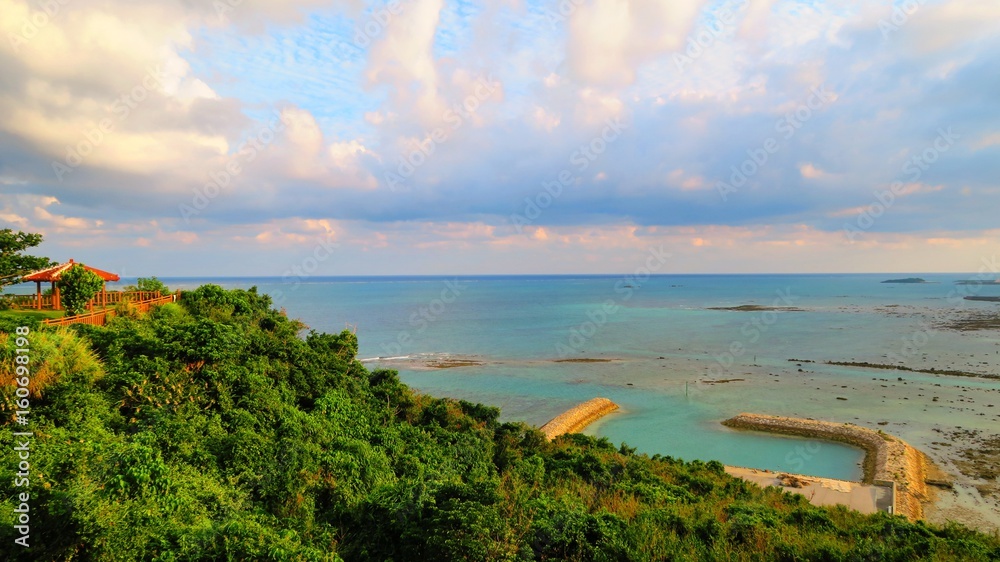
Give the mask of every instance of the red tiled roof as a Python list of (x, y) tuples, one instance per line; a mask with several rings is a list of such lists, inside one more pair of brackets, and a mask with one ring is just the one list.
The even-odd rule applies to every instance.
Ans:
[(120, 277), (116, 274), (91, 267), (84, 264), (76, 263), (71, 259), (69, 262), (45, 269), (37, 271), (23, 277), (21, 281), (31, 281), (50, 282), (59, 280), (63, 272), (75, 265), (81, 265), (86, 269), (96, 274), (105, 281), (119, 281)]

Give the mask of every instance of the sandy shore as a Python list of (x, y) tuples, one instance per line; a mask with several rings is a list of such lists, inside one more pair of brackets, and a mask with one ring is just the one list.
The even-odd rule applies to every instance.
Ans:
[(726, 466), (726, 473), (753, 482), (763, 487), (774, 486), (780, 487), (789, 492), (804, 495), (813, 505), (844, 505), (863, 513), (873, 513), (887, 510), (892, 498), (891, 487), (877, 486), (847, 481), (740, 467)]
[(560, 435), (580, 432), (588, 425), (594, 421), (618, 409), (618, 405), (606, 398), (598, 397), (578, 405), (555, 417), (540, 428), (545, 435), (547, 439), (551, 440)]
[(881, 481), (890, 481), (896, 484), (895, 512), (912, 520), (923, 519), (923, 503), (929, 500), (926, 481), (930, 461), (925, 455), (900, 439), (880, 431), (876, 431), (847, 423), (840, 424), (808, 419), (742, 413), (722, 423), (733, 428), (782, 433), (843, 442), (862, 448), (866, 451), (864, 466), (864, 483), (871, 484)]

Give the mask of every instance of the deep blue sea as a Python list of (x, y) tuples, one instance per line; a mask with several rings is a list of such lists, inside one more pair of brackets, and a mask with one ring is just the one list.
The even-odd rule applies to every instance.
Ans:
[[(743, 411), (789, 415), (884, 426), (920, 441), (933, 421), (957, 415), (934, 404), (916, 405), (906, 393), (913, 389), (883, 382), (884, 372), (822, 364), (828, 360), (883, 362), (905, 360), (908, 366), (998, 370), (1000, 340), (988, 334), (963, 334), (932, 328), (932, 320), (1000, 305), (962, 300), (964, 294), (1000, 295), (1000, 286), (956, 286), (953, 281), (973, 278), (975, 274), (920, 274), (830, 275), (667, 275), (638, 278), (622, 275), (429, 277), (318, 277), (295, 283), (273, 278), (163, 278), (171, 288), (190, 289), (210, 281), (228, 288), (255, 286), (315, 331), (355, 330), (360, 340), (360, 355), (370, 368), (396, 368), (405, 382), (422, 392), (477, 401), (502, 407), (503, 417), (539, 425), (580, 401), (603, 395), (617, 402), (622, 410), (590, 426), (586, 432), (654, 454), (847, 479), (859, 479), (861, 451), (842, 445), (729, 430), (718, 422)], [(932, 375), (912, 374), (913, 384), (987, 384), (972, 378), (954, 382)], [(472, 360), (480, 365), (443, 369), (429, 366), (446, 359)], [(882, 284), (883, 279), (919, 276), (934, 284)], [(798, 310), (712, 310), (742, 305), (794, 307)], [(564, 359), (608, 360), (600, 362), (558, 362)]]

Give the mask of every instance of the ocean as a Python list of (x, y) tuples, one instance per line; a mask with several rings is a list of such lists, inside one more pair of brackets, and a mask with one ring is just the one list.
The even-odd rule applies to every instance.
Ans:
[[(540, 425), (575, 404), (600, 395), (617, 402), (621, 410), (589, 426), (584, 432), (652, 454), (851, 480), (860, 480), (862, 451), (841, 444), (731, 430), (719, 422), (741, 412), (787, 415), (859, 424), (896, 434), (918, 446), (933, 443), (939, 427), (994, 428), (999, 419), (960, 404), (965, 388), (997, 388), (996, 381), (825, 364), (829, 361), (903, 364), (911, 368), (1000, 373), (1000, 341), (996, 331), (964, 332), (942, 328), (945, 321), (976, 311), (998, 310), (998, 303), (963, 301), (965, 294), (1000, 295), (1000, 286), (959, 286), (953, 281), (974, 278), (974, 274), (915, 274), (931, 284), (883, 284), (883, 280), (912, 275), (817, 275), (632, 275), (400, 277), (318, 277), (294, 281), (271, 278), (163, 278), (171, 288), (190, 289), (211, 281), (227, 288), (255, 286), (315, 331), (357, 331), (361, 357), (369, 368), (396, 368), (402, 380), (421, 392), (481, 402), (502, 408), (502, 418)], [(936, 392), (946, 399), (931, 400)]]

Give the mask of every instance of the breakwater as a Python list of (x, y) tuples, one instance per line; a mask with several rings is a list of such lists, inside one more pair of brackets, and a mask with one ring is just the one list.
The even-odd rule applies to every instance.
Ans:
[(915, 521), (924, 517), (921, 501), (927, 499), (925, 476), (929, 460), (925, 455), (897, 437), (848, 423), (834, 423), (808, 419), (742, 413), (725, 421), (723, 425), (734, 428), (787, 434), (841, 442), (861, 448), (866, 452), (863, 468), (863, 480), (867, 485), (884, 481), (894, 482), (896, 491), (894, 512)]
[(606, 398), (598, 397), (578, 405), (555, 417), (540, 428), (545, 435), (547, 439), (551, 440), (560, 435), (579, 432), (592, 422), (618, 409), (618, 405)]

